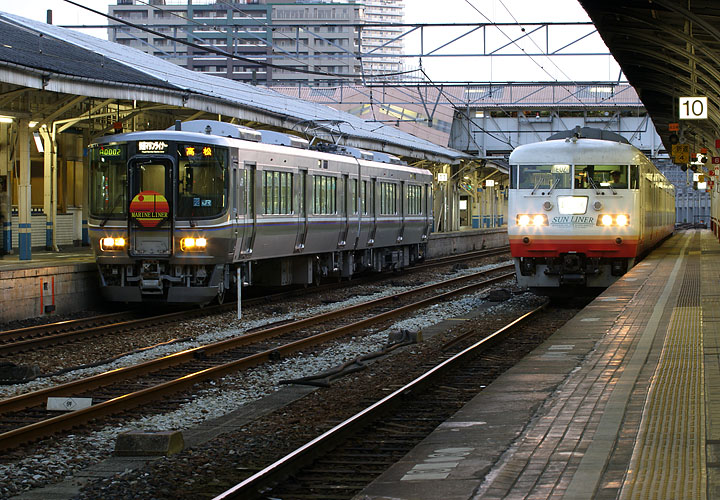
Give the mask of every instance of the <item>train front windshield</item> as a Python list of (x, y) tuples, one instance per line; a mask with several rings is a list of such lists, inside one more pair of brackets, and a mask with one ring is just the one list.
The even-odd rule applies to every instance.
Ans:
[(611, 188), (615, 190), (631, 188), (637, 189), (637, 166), (631, 167), (624, 165), (578, 165), (555, 164), (551, 165), (525, 165), (513, 166), (511, 171), (517, 178), (517, 189), (530, 189), (534, 190), (541, 189), (590, 189)]
[(228, 154), (227, 148), (188, 144), (178, 147), (179, 157), (178, 199), (177, 218), (194, 218), (215, 217), (220, 215), (224, 212), (227, 205), (227, 182)]
[(90, 183), (89, 200), (90, 212), (93, 216), (103, 218), (125, 218), (127, 214), (128, 177), (127, 164), (127, 145), (109, 145), (90, 149)]
[[(104, 220), (128, 218), (128, 208), (151, 199), (168, 205), (165, 218), (174, 212), (176, 218), (193, 220), (221, 216), (227, 210), (228, 190), (228, 174), (229, 149), (225, 147), (203, 144), (133, 141), (125, 143), (105, 145), (92, 147), (90, 151), (89, 202), (91, 215)], [(149, 212), (141, 206), (136, 212)], [(177, 185), (177, 192), (172, 192), (172, 185)]]

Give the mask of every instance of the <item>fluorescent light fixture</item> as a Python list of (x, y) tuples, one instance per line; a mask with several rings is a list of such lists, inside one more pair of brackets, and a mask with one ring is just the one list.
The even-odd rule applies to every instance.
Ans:
[(44, 153), (44, 148), (42, 138), (41, 138), (39, 133), (37, 132), (33, 132), (33, 136), (37, 150), (40, 153)]
[(0, 123), (3, 123), (8, 124), (13, 123), (14, 120), (13, 117), (7, 116), (0, 116)]
[(28, 125), (30, 129), (31, 128), (35, 128), (38, 124), (40, 122), (34, 121), (30, 121)]

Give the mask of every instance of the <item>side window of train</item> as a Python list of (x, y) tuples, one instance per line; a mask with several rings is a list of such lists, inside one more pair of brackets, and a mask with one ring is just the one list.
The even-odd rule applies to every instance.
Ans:
[(386, 182), (379, 182), (380, 192), (380, 215), (393, 215), (397, 214), (397, 185)]
[(316, 175), (313, 178), (313, 214), (333, 214), (337, 213), (337, 180), (334, 176)]
[(374, 195), (373, 185), (372, 181), (363, 180), (361, 184), (361, 211), (363, 215), (374, 214), (374, 200), (373, 193)]
[(418, 215), (422, 213), (422, 186), (416, 185), (407, 185), (407, 192), (408, 208), (407, 213), (411, 215)]
[(639, 189), (640, 175), (640, 169), (638, 165), (630, 165), (630, 189)]
[(293, 174), (289, 172), (267, 171), (262, 171), (262, 186), (264, 213), (273, 215), (282, 214), (292, 214), (292, 199), (293, 191), (292, 187), (293, 179)]
[(349, 212), (350, 214), (357, 215), (358, 211), (358, 200), (357, 196), (358, 180), (353, 178), (354, 179), (349, 179), (348, 189), (349, 193), (348, 195), (349, 201), (348, 200)]
[(298, 208), (298, 213), (302, 216), (306, 216), (306, 208), (305, 199), (307, 194), (306, 189), (306, 185), (307, 171), (301, 171), (299, 175), (299, 185)]

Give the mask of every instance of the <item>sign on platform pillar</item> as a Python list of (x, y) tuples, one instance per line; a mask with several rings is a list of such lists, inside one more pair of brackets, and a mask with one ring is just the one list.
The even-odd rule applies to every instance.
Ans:
[(13, 182), (12, 183), (11, 152), (9, 145), (10, 130), (11, 124), (0, 124), (0, 155), (0, 176), (4, 176), (5, 180), (5, 193), (0, 193), (0, 201), (4, 206), (0, 207), (0, 213), (5, 215), (2, 221), (2, 237), (3, 249), (5, 253), (10, 253), (12, 249), (12, 201), (11, 197)]
[(31, 260), (32, 256), (31, 247), (32, 243), (31, 236), (31, 168), (30, 157), (31, 137), (28, 120), (23, 119), (19, 121), (18, 134), (19, 156), (19, 168), (20, 172), (18, 190), (18, 202), (19, 222), (18, 226), (19, 260)]

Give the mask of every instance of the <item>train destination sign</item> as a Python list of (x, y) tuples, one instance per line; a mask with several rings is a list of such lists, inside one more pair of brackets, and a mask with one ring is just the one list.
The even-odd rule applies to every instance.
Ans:
[(164, 153), (168, 147), (168, 144), (163, 141), (138, 141), (138, 148), (139, 152), (144, 153)]
[(124, 146), (116, 146), (110, 145), (112, 146), (106, 146), (98, 148), (98, 153), (101, 157), (106, 158), (124, 158)]

